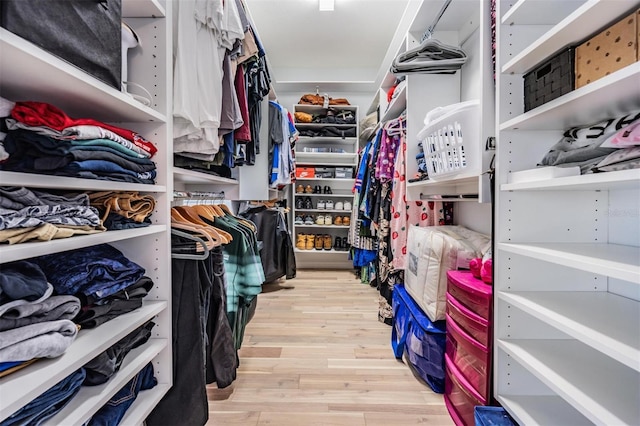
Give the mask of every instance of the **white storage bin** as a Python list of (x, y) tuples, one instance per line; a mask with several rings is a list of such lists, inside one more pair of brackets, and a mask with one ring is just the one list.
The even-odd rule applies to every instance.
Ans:
[(436, 180), (442, 177), (450, 178), (459, 175), (471, 176), (481, 174), (482, 159), (480, 150), (481, 142), (480, 126), (479, 101), (474, 100), (437, 108), (426, 114), (425, 121), (425, 126), (418, 134), (418, 138), (422, 143), (429, 178)]

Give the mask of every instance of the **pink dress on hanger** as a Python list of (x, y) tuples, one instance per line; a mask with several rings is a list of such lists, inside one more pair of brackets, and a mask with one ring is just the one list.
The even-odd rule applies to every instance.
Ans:
[(444, 211), (442, 202), (424, 201), (407, 201), (406, 196), (406, 178), (405, 173), (406, 143), (406, 139), (403, 135), (396, 160), (393, 179), (391, 215), (390, 227), (391, 233), (391, 250), (393, 255), (392, 265), (395, 270), (406, 269), (407, 231), (409, 225), (426, 226), (444, 225)]

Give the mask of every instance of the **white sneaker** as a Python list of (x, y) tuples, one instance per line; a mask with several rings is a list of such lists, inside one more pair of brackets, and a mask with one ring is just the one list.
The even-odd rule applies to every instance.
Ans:
[(325, 208), (328, 210), (333, 210), (334, 208), (334, 204), (333, 200), (329, 200), (325, 201)]
[(323, 200), (319, 200), (316, 207), (318, 210), (322, 210), (326, 208), (325, 205), (325, 201)]
[(315, 224), (318, 225), (324, 225), (325, 223), (325, 216), (321, 215), (319, 215), (316, 217)]
[(337, 210), (342, 210), (344, 209), (344, 205), (343, 202), (339, 201), (335, 203), (335, 205), (334, 209)]
[(345, 202), (343, 208), (345, 210), (350, 210), (348, 211), (352, 210), (352, 206), (350, 202)]

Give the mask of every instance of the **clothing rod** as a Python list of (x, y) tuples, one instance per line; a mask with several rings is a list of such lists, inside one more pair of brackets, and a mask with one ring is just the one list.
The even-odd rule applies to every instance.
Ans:
[(444, 4), (443, 5), (432, 23), (427, 29), (423, 35), (421, 41), (423, 41), (428, 38), (431, 38), (432, 34), (443, 15), (450, 4), (452, 0), (445, 0)]

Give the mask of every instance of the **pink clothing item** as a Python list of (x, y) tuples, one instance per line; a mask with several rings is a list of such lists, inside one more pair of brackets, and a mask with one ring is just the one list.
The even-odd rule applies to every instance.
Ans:
[(419, 201), (407, 202), (406, 195), (405, 156), (406, 158), (406, 139), (402, 137), (400, 146), (396, 160), (393, 181), (391, 215), (390, 227), (391, 231), (391, 236), (390, 245), (393, 256), (392, 265), (395, 270), (406, 269), (407, 239), (407, 231), (410, 225), (423, 226), (427, 226), (444, 225), (444, 214), (442, 202), (430, 202)]
[(13, 118), (25, 124), (32, 126), (45, 126), (60, 131), (64, 130), (65, 128), (82, 125), (89, 125), (98, 126), (108, 130), (130, 141), (143, 150), (147, 152), (152, 156), (157, 152), (157, 148), (150, 142), (137, 133), (130, 130), (111, 125), (92, 119), (82, 118), (78, 119), (74, 119), (70, 117), (60, 109), (50, 104), (32, 101), (25, 101), (21, 102), (17, 102), (11, 113)]
[(395, 157), (398, 150), (398, 146), (400, 142), (400, 137), (397, 135), (389, 136), (385, 128), (382, 133), (378, 157), (376, 164), (375, 177), (382, 182), (386, 182), (391, 181), (393, 177), (394, 165), (396, 161)]

